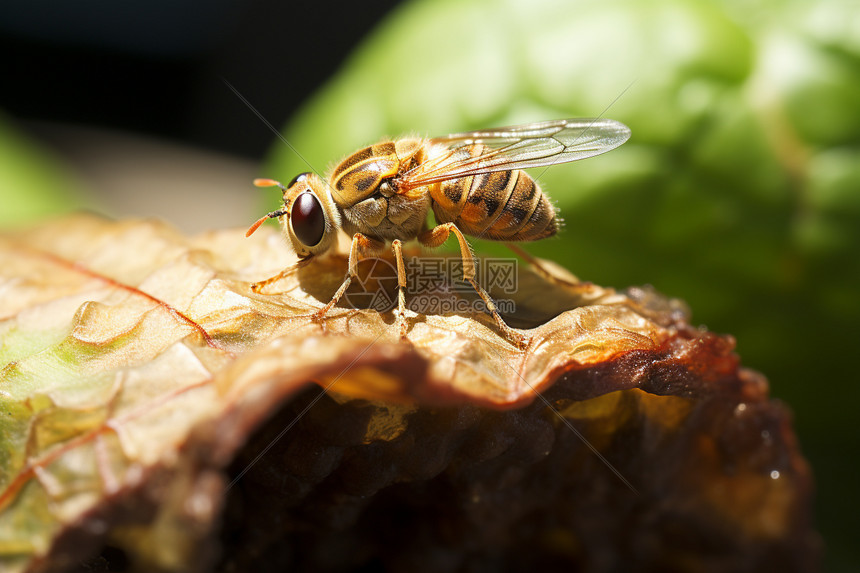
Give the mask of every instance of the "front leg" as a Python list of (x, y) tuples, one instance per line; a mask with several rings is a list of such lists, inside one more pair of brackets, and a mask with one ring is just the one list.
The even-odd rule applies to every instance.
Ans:
[(253, 292), (259, 294), (263, 294), (263, 289), (269, 285), (274, 283), (294, 273), (299, 269), (307, 264), (313, 257), (313, 255), (311, 255), (300, 259), (294, 264), (283, 270), (278, 274), (258, 282), (253, 283), (249, 286)]
[(402, 244), (399, 239), (395, 239), (392, 243), (392, 247), (394, 251), (397, 266), (398, 286), (398, 315), (397, 320), (399, 327), (401, 341), (407, 339), (407, 329), (405, 307), (405, 289), (407, 284), (406, 279), (405, 265), (403, 259), (402, 248)]
[(349, 257), (348, 270), (343, 282), (334, 295), (330, 302), (314, 314), (314, 320), (321, 320), (338, 302), (349, 286), (353, 278), (358, 278), (357, 269), (359, 255), (375, 254), (383, 250), (385, 243), (377, 239), (369, 237), (360, 233), (355, 233), (352, 240)]
[(474, 256), (464, 236), (454, 223), (449, 222), (437, 226), (432, 229), (422, 232), (418, 237), (419, 242), (429, 247), (437, 247), (443, 244), (449, 237), (449, 233), (454, 233), (460, 245), (464, 280), (468, 281), (484, 302), (488, 310), (495, 320), (503, 336), (519, 348), (524, 350), (528, 345), (530, 340), (507, 325), (499, 313), (494, 302), (490, 296), (477, 282), (475, 278), (476, 273)]

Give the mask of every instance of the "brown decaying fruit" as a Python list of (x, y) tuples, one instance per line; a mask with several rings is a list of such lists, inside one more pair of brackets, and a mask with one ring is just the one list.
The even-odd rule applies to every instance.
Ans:
[[(0, 237), (0, 264), (6, 292), (0, 305), (1, 326), (10, 338), (42, 332), (47, 342), (31, 351), (18, 349), (1, 373), (4, 404), (19, 423), (3, 427), (22, 450), (4, 458), (0, 482), (0, 562), (12, 570), (57, 571), (79, 566), (159, 570), (273, 571), (304, 570), (512, 571), (536, 568), (594, 571), (815, 571), (819, 544), (810, 523), (812, 485), (785, 407), (769, 399), (766, 379), (740, 366), (732, 338), (689, 326), (684, 306), (647, 289), (613, 290), (576, 282), (561, 271), (549, 282), (521, 267), (509, 324), (531, 329), (532, 345), (523, 352), (499, 337), (490, 318), (480, 313), (409, 313), (409, 344), (400, 343), (392, 313), (336, 307), (321, 325), (304, 317), (329, 299), (347, 267), (341, 255), (315, 262), (278, 284), (275, 295), (253, 294), (247, 286), (291, 263), (281, 239), (269, 228), (245, 241), (240, 230), (214, 232), (187, 239), (157, 222), (111, 222), (83, 215)], [(463, 297), (443, 281), (427, 291), (441, 300)], [(49, 369), (61, 356), (76, 374)]]

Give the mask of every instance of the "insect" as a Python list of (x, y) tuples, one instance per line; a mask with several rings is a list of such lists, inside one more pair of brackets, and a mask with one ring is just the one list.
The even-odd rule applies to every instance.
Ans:
[[(283, 191), (283, 207), (260, 218), (246, 232), (249, 237), (266, 219), (277, 218), (300, 259), (296, 265), (250, 287), (257, 293), (331, 248), (340, 229), (352, 237), (347, 274), (332, 299), (312, 316), (321, 320), (340, 299), (357, 273), (358, 258), (380, 253), (390, 242), (395, 256), (398, 282), (397, 320), (401, 338), (407, 337), (405, 306), (406, 275), (401, 243), (414, 239), (426, 247), (439, 247), (453, 234), (459, 243), (464, 278), (481, 297), (503, 336), (518, 346), (527, 346), (528, 339), (505, 323), (488, 293), (475, 281), (475, 260), (465, 235), (510, 243), (537, 240), (555, 235), (561, 225), (554, 206), (532, 177), (522, 169), (559, 164), (591, 157), (618, 147), (630, 137), (629, 127), (610, 119), (566, 119), (454, 134), (436, 138), (407, 138), (387, 140), (364, 148), (347, 157), (334, 169), (327, 181), (313, 173), (301, 173), (287, 185), (270, 179), (256, 179), (256, 186), (277, 186)], [(437, 223), (432, 227), (427, 224), (431, 209)]]

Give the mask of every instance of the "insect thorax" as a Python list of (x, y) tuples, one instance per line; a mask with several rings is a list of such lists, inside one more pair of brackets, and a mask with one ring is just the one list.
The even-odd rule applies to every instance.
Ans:
[(357, 151), (342, 161), (335, 169), (331, 177), (332, 195), (341, 212), (343, 230), (350, 235), (358, 232), (386, 240), (400, 239), (407, 240), (414, 238), (424, 227), (430, 207), (430, 197), (425, 193), (412, 193), (408, 196), (397, 193), (393, 186), (397, 177), (415, 166), (422, 160), (424, 152), (424, 141), (420, 139), (402, 139), (394, 141), (384, 141)]
[(413, 196), (395, 195), (388, 197), (378, 193), (349, 207), (341, 208), (343, 230), (350, 236), (358, 232), (389, 241), (395, 239), (406, 241), (413, 239), (425, 228), (428, 215), (430, 211), (431, 201), (429, 194), (422, 194)]
[(335, 169), (330, 178), (334, 199), (340, 207), (349, 207), (374, 195), (385, 180), (393, 178), (414, 166), (422, 154), (424, 142), (419, 139), (403, 139), (394, 141), (384, 141), (364, 148), (345, 158)]

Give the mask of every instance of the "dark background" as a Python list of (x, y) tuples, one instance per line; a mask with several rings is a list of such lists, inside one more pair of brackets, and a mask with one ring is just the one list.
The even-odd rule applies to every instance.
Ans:
[[(395, 0), (334, 4), (320, 2), (294, 3), (265, 0), (159, 1), (118, 3), (102, 0), (29, 2), (14, 0), (0, 4), (0, 50), (4, 55), (0, 108), (32, 130), (34, 121), (70, 123), (132, 131), (250, 158), (261, 158), (274, 139), (272, 132), (223, 84), (222, 77), (233, 85), (277, 128), (340, 66), (351, 50), (396, 4)], [(50, 138), (45, 129), (35, 125), (38, 135)]]

